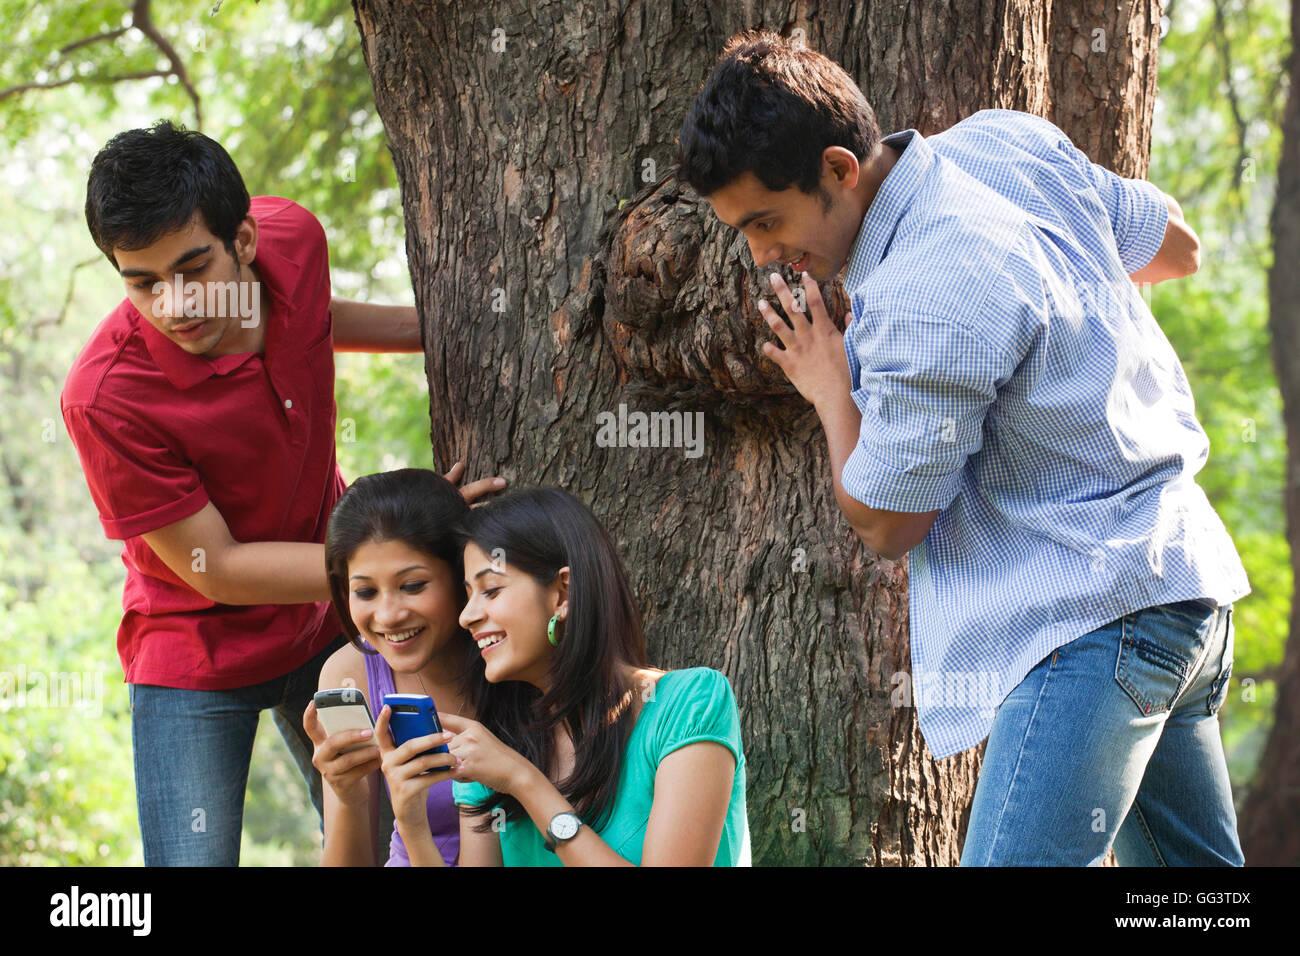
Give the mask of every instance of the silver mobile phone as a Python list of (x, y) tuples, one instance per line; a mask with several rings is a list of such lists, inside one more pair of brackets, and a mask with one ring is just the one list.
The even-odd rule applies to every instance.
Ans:
[[(364, 693), (358, 687), (346, 687), (319, 691), (313, 696), (319, 718), (328, 736), (341, 731), (375, 729)], [(345, 747), (340, 753), (347, 753), (355, 750), (374, 745), (374, 738)]]

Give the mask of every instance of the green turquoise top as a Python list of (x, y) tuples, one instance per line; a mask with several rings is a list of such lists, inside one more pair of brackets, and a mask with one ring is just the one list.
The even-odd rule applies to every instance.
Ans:
[[(732, 790), (714, 866), (750, 866), (750, 848), (745, 799), (746, 791), (745, 768), (737, 706), (730, 684), (723, 674), (710, 668), (699, 667), (667, 672), (659, 679), (650, 698), (645, 701), (635, 723), (621, 761), (619, 780), (612, 807), (603, 826), (596, 831), (611, 848), (628, 861), (639, 866), (654, 794), (655, 775), (660, 762), (671, 752), (696, 742), (711, 741), (724, 745), (736, 756)], [(506, 822), (499, 836), (505, 866), (562, 866), (558, 855), (545, 849), (543, 835), (528, 818)], [(481, 784), (453, 782), (453, 800), (458, 804), (478, 804), (493, 791)]]

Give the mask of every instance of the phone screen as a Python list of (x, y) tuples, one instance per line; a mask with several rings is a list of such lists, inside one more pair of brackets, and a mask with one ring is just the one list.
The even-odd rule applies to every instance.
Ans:
[[(341, 731), (373, 729), (374, 725), (363, 693), (358, 688), (342, 688), (318, 692), (315, 697), (318, 716), (327, 734), (332, 735)], [(375, 745), (373, 739), (347, 746), (340, 753), (347, 753), (361, 748)]]

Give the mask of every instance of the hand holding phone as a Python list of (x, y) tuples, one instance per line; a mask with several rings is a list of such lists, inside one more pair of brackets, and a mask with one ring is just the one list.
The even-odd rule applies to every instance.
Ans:
[[(432, 775), (438, 774), (445, 780), (449, 765), (417, 770), (416, 765), (430, 756), (448, 755), (440, 759), (453, 765), (447, 744), (441, 744), (397, 763), (396, 750), (409, 741), (443, 732), (432, 698), (422, 695), (389, 694), (384, 699), (387, 716), (381, 711), (378, 732), (383, 759), (381, 767), (388, 784), (395, 821), (403, 837), (428, 828), (427, 803), (429, 789), (438, 782)], [(395, 746), (390, 749), (384, 736), (385, 723)]]
[[(317, 691), (313, 698), (319, 721), (329, 736), (343, 731), (358, 730), (373, 730), (374, 726), (366, 699), (362, 691), (355, 686)], [(364, 747), (373, 746), (373, 739), (353, 744), (340, 750), (341, 755)]]
[[(410, 740), (443, 732), (433, 700), (425, 695), (403, 694), (387, 694), (384, 698), (384, 705), (390, 708), (389, 726), (395, 745), (399, 747)], [(416, 755), (448, 754), (449, 750), (445, 743)], [(434, 772), (429, 770), (423, 773)]]
[[(312, 764), (343, 805), (358, 805), (368, 796), (366, 778), (380, 768), (381, 754), (376, 745), (370, 713), (363, 693), (355, 686), (319, 691), (303, 715), (303, 727), (314, 745)], [(341, 734), (352, 742), (340, 747), (337, 737)], [(371, 736), (356, 741), (359, 731), (369, 731)]]

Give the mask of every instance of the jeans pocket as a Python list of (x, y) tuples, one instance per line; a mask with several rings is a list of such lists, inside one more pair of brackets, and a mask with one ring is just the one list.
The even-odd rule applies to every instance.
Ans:
[(1234, 646), (1235, 630), (1232, 618), (1233, 609), (1229, 607), (1226, 612), (1227, 618), (1225, 644), (1221, 660), (1219, 673), (1211, 689), (1207, 706), (1207, 713), (1215, 716), (1226, 700), (1234, 662)]
[(1215, 615), (1204, 604), (1195, 609), (1196, 601), (1178, 604), (1147, 608), (1124, 617), (1115, 675), (1116, 680), (1134, 702), (1142, 715), (1165, 713), (1174, 704), (1204, 652), (1210, 622)]

